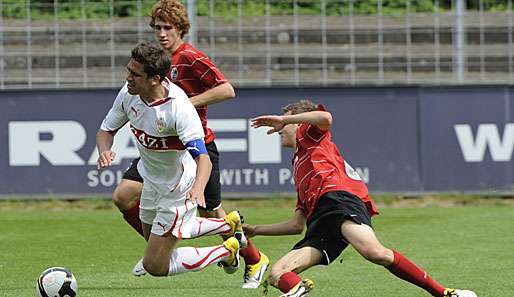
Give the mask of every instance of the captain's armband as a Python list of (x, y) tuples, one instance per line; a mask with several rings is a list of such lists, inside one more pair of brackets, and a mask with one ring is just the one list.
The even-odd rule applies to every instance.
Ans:
[(203, 139), (196, 139), (186, 143), (185, 147), (194, 159), (196, 159), (199, 155), (204, 154), (208, 154), (205, 144)]

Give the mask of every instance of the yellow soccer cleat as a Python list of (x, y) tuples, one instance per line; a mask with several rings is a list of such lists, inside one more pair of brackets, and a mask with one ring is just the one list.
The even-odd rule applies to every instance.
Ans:
[(232, 211), (223, 218), (224, 220), (231, 228), (230, 234), (234, 236), (239, 242), (240, 248), (246, 248), (247, 244), (247, 240), (244, 234), (242, 224), (243, 224), (243, 220), (238, 211)]
[[(230, 274), (235, 273), (238, 269), (240, 265), (239, 256), (239, 247), (240, 249), (239, 241), (234, 237), (230, 237), (225, 242), (224, 240), (223, 245), (230, 253), (230, 254), (226, 260), (218, 263), (219, 266), (223, 266), (225, 271), (226, 272)], [(227, 269), (224, 268), (226, 267)]]

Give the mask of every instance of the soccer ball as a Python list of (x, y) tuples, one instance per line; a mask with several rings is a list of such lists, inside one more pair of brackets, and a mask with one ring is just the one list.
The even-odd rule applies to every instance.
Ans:
[(53, 267), (49, 268), (42, 272), (37, 281), (36, 289), (38, 297), (75, 297), (78, 289), (76, 280), (73, 274), (68, 269), (60, 267)]

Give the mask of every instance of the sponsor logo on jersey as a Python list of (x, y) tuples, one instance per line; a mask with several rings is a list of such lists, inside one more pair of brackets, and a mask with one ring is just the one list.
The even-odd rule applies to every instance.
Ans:
[(144, 132), (146, 131), (136, 129), (135, 127), (131, 126), (130, 128), (136, 139), (141, 145), (148, 149), (153, 150), (159, 150), (163, 151), (170, 150), (185, 150), (185, 147), (177, 136), (171, 136), (161, 137), (149, 135)]

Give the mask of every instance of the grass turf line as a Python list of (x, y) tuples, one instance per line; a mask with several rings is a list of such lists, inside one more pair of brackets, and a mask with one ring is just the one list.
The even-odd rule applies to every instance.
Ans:
[[(144, 242), (123, 221), (119, 213), (105, 200), (72, 202), (0, 202), (0, 296), (35, 296), (35, 282), (40, 272), (51, 266), (64, 266), (70, 268), (78, 279), (79, 291), (78, 297), (127, 296), (226, 296), (230, 294), (240, 296), (262, 296), (262, 290), (241, 290), (242, 270), (233, 275), (226, 275), (217, 267), (210, 267), (204, 271), (166, 278), (132, 277), (130, 273), (132, 267), (144, 251)], [(397, 249), (423, 267), (436, 279), (447, 286), (473, 289), (481, 296), (510, 296), (514, 289), (514, 260), (512, 256), (514, 211), (513, 207), (489, 203), (441, 207), (436, 204), (429, 204), (426, 208), (413, 207), (382, 206), (380, 215), (373, 220), (374, 226), (382, 243), (391, 248)], [(315, 280), (316, 288), (310, 296), (367, 297), (371, 296), (390, 297), (430, 296), (421, 290), (392, 276), (383, 268), (367, 262), (349, 248), (328, 268), (316, 267), (301, 274)], [(293, 214), (294, 200), (281, 199), (276, 201), (257, 200), (247, 201), (228, 201), (224, 203), (227, 211), (238, 205), (249, 223), (273, 223), (289, 218)], [(253, 241), (261, 249), (274, 261), (287, 252), (301, 236), (285, 236), (281, 237), (258, 237)], [(213, 237), (185, 241), (181, 244), (201, 246), (220, 244), (219, 237)], [(279, 296), (279, 290), (270, 287), (269, 296)]]

